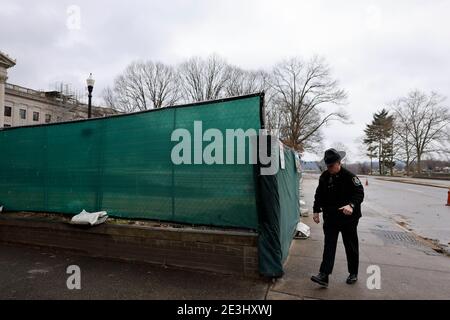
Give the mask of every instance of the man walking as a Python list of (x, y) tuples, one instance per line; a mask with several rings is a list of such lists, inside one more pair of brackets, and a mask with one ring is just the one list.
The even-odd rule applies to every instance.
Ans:
[(339, 232), (341, 232), (345, 248), (349, 275), (346, 281), (347, 284), (352, 284), (357, 281), (359, 261), (359, 253), (357, 227), (361, 214), (361, 204), (364, 198), (364, 190), (361, 182), (356, 175), (341, 166), (341, 161), (345, 154), (343, 151), (339, 152), (334, 149), (325, 150), (324, 161), (327, 166), (327, 170), (322, 173), (319, 179), (319, 184), (316, 190), (313, 211), (313, 219), (316, 223), (320, 223), (320, 217), (319, 213), (323, 211), (323, 218), (324, 222), (323, 227), (325, 238), (323, 256), (319, 274), (311, 277), (312, 281), (324, 287), (328, 287), (329, 277), (333, 269)]

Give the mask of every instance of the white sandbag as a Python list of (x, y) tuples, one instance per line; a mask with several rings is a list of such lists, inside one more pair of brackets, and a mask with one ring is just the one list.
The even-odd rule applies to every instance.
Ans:
[(106, 221), (108, 217), (106, 211), (105, 211), (90, 213), (84, 210), (79, 214), (74, 216), (71, 220), (71, 224), (84, 225), (91, 225), (91, 226), (100, 224)]
[(305, 208), (301, 208), (300, 211), (301, 216), (304, 217), (308, 217), (309, 215), (309, 209)]
[(297, 225), (296, 230), (296, 234), (295, 236), (296, 238), (305, 239), (310, 237), (310, 227), (307, 225), (301, 222), (300, 221)]

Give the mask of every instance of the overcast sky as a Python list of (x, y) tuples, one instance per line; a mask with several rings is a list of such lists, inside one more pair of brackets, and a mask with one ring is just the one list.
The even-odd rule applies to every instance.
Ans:
[[(350, 160), (362, 160), (356, 140), (361, 135), (366, 123), (370, 122), (373, 113), (394, 99), (405, 94), (411, 89), (434, 90), (450, 98), (450, 1), (324, 1), (240, 0), (80, 1), (44, 1), (0, 0), (0, 50), (17, 59), (17, 65), (9, 71), (8, 82), (36, 89), (50, 89), (52, 84), (62, 80), (82, 90), (87, 76), (92, 71), (96, 79), (95, 93), (100, 94), (103, 88), (111, 84), (116, 76), (134, 59), (150, 59), (175, 64), (193, 55), (207, 56), (212, 53), (217, 53), (233, 64), (249, 69), (267, 69), (286, 57), (297, 56), (308, 58), (315, 53), (325, 57), (343, 88), (349, 93), (349, 104), (345, 107), (351, 116), (352, 125), (334, 124), (324, 129), (326, 147), (340, 141), (350, 148)], [(77, 7), (80, 11), (80, 25), (77, 24)], [(305, 155), (306, 160), (316, 159), (314, 155)]]

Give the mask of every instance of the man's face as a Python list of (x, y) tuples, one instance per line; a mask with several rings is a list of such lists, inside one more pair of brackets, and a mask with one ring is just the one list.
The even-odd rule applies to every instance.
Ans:
[(330, 174), (335, 174), (339, 172), (341, 168), (341, 163), (339, 162), (335, 162), (335, 163), (328, 165), (327, 166), (327, 170), (328, 170)]

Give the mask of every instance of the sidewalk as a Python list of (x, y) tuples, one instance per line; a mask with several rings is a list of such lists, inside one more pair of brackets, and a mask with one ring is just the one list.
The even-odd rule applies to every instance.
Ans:
[[(363, 205), (363, 217), (360, 221), (359, 227), (360, 253), (360, 268), (359, 281), (354, 285), (350, 286), (345, 283), (347, 275), (346, 258), (343, 244), (340, 235), (334, 271), (330, 278), (330, 284), (328, 289), (321, 288), (314, 283), (310, 281), (310, 276), (317, 273), (320, 265), (323, 246), (322, 222), (318, 225), (313, 222), (312, 215), (301, 220), (311, 227), (311, 237), (306, 240), (295, 240), (292, 246), (289, 258), (286, 265), (286, 275), (271, 286), (267, 298), (272, 299), (450, 299), (450, 258), (434, 251), (428, 243), (424, 242), (391, 220), (383, 217)], [(368, 290), (366, 283), (367, 279), (372, 274), (367, 274), (367, 266), (378, 265), (381, 271), (381, 289)], [(311, 209), (314, 189), (317, 181), (305, 178), (303, 188), (308, 207)]]

